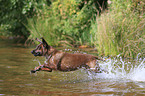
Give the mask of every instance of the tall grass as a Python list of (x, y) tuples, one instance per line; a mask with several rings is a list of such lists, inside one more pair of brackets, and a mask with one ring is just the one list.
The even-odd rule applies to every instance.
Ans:
[(39, 8), (39, 10), (36, 8), (38, 11), (37, 16), (33, 16), (32, 18), (27, 19), (28, 23), (29, 24), (25, 25), (29, 31), (30, 33), (30, 35), (28, 39), (33, 39), (34, 41), (36, 37), (37, 38), (43, 37), (47, 40), (45, 41), (48, 41), (50, 45), (54, 45), (53, 46), (58, 44), (58, 42), (60, 39), (60, 34), (62, 34), (58, 31), (56, 29), (54, 25), (58, 23), (60, 21), (54, 17), (53, 14), (53, 13), (49, 7), (45, 5), (45, 2), (43, 6), (40, 10)]
[(32, 38), (30, 39), (35, 39), (37, 37), (38, 38), (43, 37), (48, 41), (50, 45), (56, 45), (59, 39), (59, 33), (58, 35), (56, 30), (56, 33), (53, 29), (53, 25), (52, 27), (53, 23), (48, 21), (51, 21), (48, 19), (39, 18), (33, 19), (35, 18), (27, 20), (29, 21), (27, 27), (29, 30), (31, 34), (30, 33), (29, 39)]
[[(52, 6), (45, 6), (45, 3), (44, 5), (39, 11), (36, 16), (30, 19), (28, 19), (28, 25), (26, 25), (27, 29), (30, 31), (30, 35), (29, 39), (33, 39), (37, 37), (43, 37), (48, 41), (50, 45), (57, 46), (62, 43), (73, 47), (82, 45), (95, 46), (97, 49), (100, 55), (111, 56), (115, 56), (119, 54), (121, 54), (123, 58), (124, 57), (137, 57), (135, 56), (139, 53), (145, 54), (145, 22), (144, 6), (145, 4), (143, 1), (135, 0), (111, 0), (112, 4), (110, 6), (107, 11), (102, 12), (101, 14), (96, 17), (97, 13), (98, 12), (99, 12), (94, 3), (94, 0), (90, 0), (84, 3), (83, 9), (79, 9), (79, 4), (81, 4), (82, 0), (57, 0), (50, 5)], [(94, 19), (95, 16), (96, 18)]]
[(89, 31), (91, 22), (91, 20), (94, 16), (92, 15), (95, 15), (95, 8), (94, 10), (95, 5), (91, 2), (93, 2), (93, 0), (88, 1), (81, 10), (78, 8), (79, 4), (82, 4), (79, 2), (83, 2), (80, 0), (56, 0), (55, 3), (54, 1), (50, 7), (44, 6), (43, 7), (39, 12), (38, 16), (33, 17), (32, 19), (28, 19), (28, 25), (26, 25), (27, 29), (29, 29), (30, 33), (30, 35), (29, 39), (30, 39), (43, 36), (50, 44), (51, 45), (59, 45), (60, 43), (63, 44), (75, 47), (75, 46), (84, 45), (90, 45), (90, 35)]
[[(100, 54), (102, 54), (106, 56), (110, 55), (111, 56), (115, 56), (119, 54), (120, 54), (124, 57), (133, 57), (133, 58), (139, 53), (140, 53), (144, 54), (145, 52), (144, 47), (145, 49), (145, 16), (143, 11), (142, 13), (140, 8), (140, 12), (138, 11), (137, 6), (134, 6), (132, 0), (127, 0), (126, 2), (123, 0), (112, 0), (113, 3), (110, 10), (112, 10), (105, 13), (104, 13), (99, 17), (97, 17), (96, 22), (95, 21), (92, 25), (92, 29), (91, 31), (94, 35), (93, 43), (94, 43)], [(141, 6), (140, 4), (139, 8)]]

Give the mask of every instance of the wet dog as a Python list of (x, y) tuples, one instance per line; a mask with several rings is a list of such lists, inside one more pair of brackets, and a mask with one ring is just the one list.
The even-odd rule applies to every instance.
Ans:
[(87, 54), (82, 54), (78, 53), (72, 54), (64, 52), (62, 52), (58, 50), (57, 50), (51, 46), (47, 44), (47, 42), (43, 39), (45, 38), (41, 38), (42, 40), (42, 41), (37, 38), (36, 40), (40, 42), (40, 44), (32, 51), (30, 52), (35, 56), (42, 56), (46, 57), (46, 60), (44, 64), (39, 66), (33, 70), (31, 70), (31, 73), (35, 73), (37, 71), (41, 71), (39, 70), (50, 72), (52, 72), (52, 70), (67, 71), (72, 71), (82, 67), (84, 67), (89, 70), (91, 70), (97, 73), (101, 73), (103, 71), (100, 68), (99, 64), (96, 62), (99, 60), (104, 61), (104, 60), (96, 56), (91, 55)]

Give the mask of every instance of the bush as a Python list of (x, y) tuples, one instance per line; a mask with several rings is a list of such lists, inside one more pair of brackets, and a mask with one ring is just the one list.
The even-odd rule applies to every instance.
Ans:
[[(29, 18), (34, 17), (32, 16), (36, 14), (41, 10), (39, 10), (41, 7), (44, 1), (45, 2), (47, 1), (45, 0), (0, 0), (0, 10), (1, 8), (0, 13), (1, 18), (0, 21), (0, 26), (2, 29), (1, 28), (2, 34), (0, 34), (1, 35), (4, 35), (9, 36), (9, 34), (10, 32), (12, 36), (18, 36), (16, 35), (22, 36), (26, 39), (29, 35), (29, 33), (25, 26), (23, 25), (26, 24), (27, 24), (27, 18)], [(2, 30), (6, 30), (4, 31), (3, 32)], [(48, 1), (50, 0), (46, 0)]]

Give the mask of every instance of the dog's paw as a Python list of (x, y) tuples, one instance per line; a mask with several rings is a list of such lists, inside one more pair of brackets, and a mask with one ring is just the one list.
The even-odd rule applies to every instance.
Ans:
[(36, 70), (32, 70), (29, 72), (34, 73), (36, 72)]

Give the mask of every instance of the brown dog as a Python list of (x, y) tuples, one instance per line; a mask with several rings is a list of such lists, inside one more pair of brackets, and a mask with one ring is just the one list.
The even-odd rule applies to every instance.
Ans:
[(54, 48), (53, 47), (48, 45), (46, 41), (42, 38), (42, 41), (38, 39), (36, 40), (40, 42), (40, 43), (31, 53), (35, 56), (42, 56), (46, 57), (46, 60), (44, 64), (39, 66), (33, 70), (31, 70), (31, 73), (35, 73), (37, 71), (41, 71), (39, 70), (51, 72), (53, 70), (66, 71), (70, 71), (75, 70), (79, 68), (84, 67), (87, 69), (89, 69), (97, 73), (101, 73), (102, 71), (99, 66), (99, 64), (97, 64), (97, 60), (101, 60), (104, 61), (103, 59), (99, 58), (96, 56), (91, 55), (87, 54), (82, 54), (78, 53), (72, 54), (64, 52), (59, 51)]

